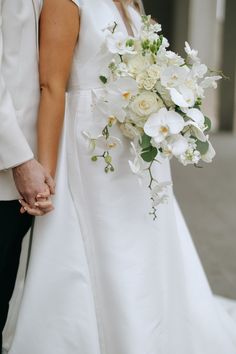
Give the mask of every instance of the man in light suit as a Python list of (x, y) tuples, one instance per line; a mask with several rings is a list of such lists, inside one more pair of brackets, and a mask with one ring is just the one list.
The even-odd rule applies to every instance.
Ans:
[[(9, 304), (14, 288), (23, 238), (31, 226), (32, 218), (28, 213), (20, 214), (19, 198), (23, 198), (30, 206), (34, 207), (38, 193), (53, 193), (54, 183), (51, 177), (35, 159), (36, 133), (36, 123), (40, 92), (38, 72), (38, 23), (42, 0), (0, 0), (0, 328), (2, 333), (7, 317)], [(2, 345), (2, 338), (0, 344), (0, 353)]]

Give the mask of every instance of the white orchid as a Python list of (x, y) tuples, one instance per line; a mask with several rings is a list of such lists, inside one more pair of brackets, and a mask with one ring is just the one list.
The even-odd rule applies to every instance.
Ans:
[(182, 67), (171, 66), (169, 67), (165, 67), (163, 68), (165, 69), (161, 70), (160, 77), (161, 83), (164, 87), (168, 89), (181, 86), (182, 85), (183, 85), (189, 74), (189, 70), (186, 66)]
[(116, 148), (121, 145), (122, 145), (122, 143), (120, 139), (114, 136), (110, 136), (107, 138), (102, 135), (99, 135), (96, 140), (96, 147), (101, 149), (104, 150), (108, 150), (106, 151), (112, 150)]
[(137, 95), (138, 91), (138, 87), (136, 81), (129, 77), (120, 77), (115, 81), (108, 84), (106, 88), (107, 94), (107, 99), (112, 101), (119, 105), (123, 108), (127, 107), (132, 97)]
[(181, 108), (186, 108), (193, 107), (195, 103), (196, 98), (193, 90), (183, 85), (178, 88), (179, 89), (173, 88), (171, 88), (170, 91), (171, 98), (174, 103)]
[(189, 58), (191, 59), (192, 63), (200, 62), (200, 59), (198, 57), (198, 51), (191, 48), (188, 42), (186, 40), (185, 45), (185, 51)]
[[(161, 153), (162, 157), (171, 159), (173, 156), (177, 157), (185, 152), (188, 148), (188, 139), (180, 134), (176, 134), (169, 137), (160, 144), (158, 144), (158, 146), (161, 150)], [(155, 141), (153, 144), (154, 144), (155, 147)]]
[(142, 158), (141, 157), (141, 149), (137, 140), (133, 142), (131, 142), (131, 150), (130, 148), (131, 153), (134, 157), (134, 159), (133, 161), (129, 160), (128, 162), (131, 170), (135, 175), (138, 175), (140, 184), (141, 182), (141, 178), (143, 178), (144, 171), (146, 166)]
[(121, 145), (121, 140), (118, 138), (114, 136), (109, 136), (109, 138), (107, 139), (101, 134), (95, 137), (92, 136), (89, 132), (85, 131), (83, 131), (82, 134), (87, 141), (88, 141), (88, 145), (89, 151), (90, 153), (94, 152), (95, 148), (98, 148), (109, 151), (110, 150), (114, 149), (120, 145)]
[(203, 142), (206, 142), (208, 138), (204, 133), (204, 131), (200, 128), (198, 124), (191, 120), (187, 120), (189, 121), (185, 122), (185, 127), (187, 128), (186, 132), (189, 132), (189, 135), (193, 135), (194, 136), (199, 140)]
[(106, 37), (106, 43), (109, 51), (113, 54), (125, 55), (126, 54), (133, 54), (135, 53), (134, 46), (127, 45), (127, 42), (130, 38), (126, 36), (123, 32), (115, 32), (113, 33), (109, 32)]
[(165, 54), (167, 61), (168, 66), (181, 66), (185, 64), (185, 60), (180, 56), (174, 52), (169, 50), (165, 52)]
[(192, 109), (188, 109), (187, 113), (186, 111), (186, 116), (190, 118), (197, 124), (199, 128), (203, 131), (205, 130), (205, 118), (203, 114), (200, 110), (195, 108), (190, 108)]
[(157, 206), (166, 202), (167, 202), (169, 197), (167, 191), (168, 193), (168, 187), (171, 187), (173, 182), (167, 181), (163, 182), (160, 182), (153, 188), (151, 192), (152, 204), (153, 207), (157, 207)]
[(104, 96), (96, 97), (94, 100), (94, 116), (102, 122), (103, 119), (105, 124), (111, 117), (113, 117), (119, 121), (122, 122), (124, 121), (126, 116), (126, 112), (123, 107), (119, 104), (120, 102), (119, 95), (114, 94), (110, 93), (109, 98), (106, 94), (105, 98)]
[(185, 123), (183, 118), (181, 115), (174, 111), (169, 111), (165, 108), (161, 108), (158, 113), (151, 114), (149, 118), (144, 126), (144, 130), (147, 135), (151, 137), (156, 144), (159, 144), (169, 136), (175, 134), (179, 134), (184, 127)]
[(191, 76), (196, 79), (197, 78), (203, 78), (206, 74), (208, 71), (207, 65), (203, 64), (197, 62), (192, 65), (191, 72)]
[(215, 76), (205, 77), (204, 79), (200, 84), (200, 85), (203, 89), (212, 88), (216, 89), (217, 87), (217, 81), (221, 80), (222, 78), (222, 77), (218, 75), (219, 76)]
[(89, 132), (85, 131), (82, 131), (82, 134), (84, 138), (85, 138), (88, 143), (88, 149), (89, 153), (91, 153), (95, 150), (96, 146), (96, 143), (97, 137), (92, 137), (92, 136)]
[(124, 122), (127, 112), (125, 111), (126, 107), (130, 104), (130, 101), (132, 97), (137, 95), (138, 90), (137, 83), (129, 77), (121, 77), (114, 82), (108, 83), (104, 92), (98, 96), (94, 92), (93, 97), (95, 109), (94, 110), (94, 115), (101, 119), (105, 117), (106, 121), (110, 117), (114, 117), (120, 122)]
[(212, 145), (208, 139), (208, 142), (209, 146), (207, 152), (201, 157), (203, 161), (207, 163), (211, 163), (216, 154), (216, 153)]

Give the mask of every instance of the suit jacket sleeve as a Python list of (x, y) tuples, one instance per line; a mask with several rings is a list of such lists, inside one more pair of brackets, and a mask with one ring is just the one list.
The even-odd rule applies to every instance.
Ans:
[[(33, 154), (31, 149), (18, 124), (16, 113), (11, 96), (8, 90), (2, 74), (3, 41), (3, 36), (1, 27), (0, 23), (0, 170), (3, 170), (11, 168), (29, 160), (33, 158)], [(1, 12), (0, 15), (1, 18)]]

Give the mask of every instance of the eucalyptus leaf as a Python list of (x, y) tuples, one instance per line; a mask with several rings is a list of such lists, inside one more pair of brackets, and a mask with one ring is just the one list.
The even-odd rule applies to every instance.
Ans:
[(144, 133), (141, 138), (140, 145), (143, 149), (145, 149), (151, 147), (151, 137), (147, 135)]
[(157, 149), (158, 148), (152, 147), (151, 146), (149, 150), (146, 150), (142, 153), (141, 154), (142, 159), (146, 162), (152, 162), (155, 158), (156, 157), (158, 152)]
[(197, 149), (201, 154), (202, 155), (206, 154), (209, 148), (209, 143), (208, 141), (204, 142), (203, 142), (199, 140), (196, 141)]
[(205, 131), (205, 132), (209, 132), (211, 129), (212, 124), (210, 118), (209, 119), (206, 115), (205, 117), (205, 123), (204, 123), (207, 128)]
[(108, 80), (105, 76), (101, 75), (100, 77), (99, 75), (99, 79), (103, 82), (102, 83), (106, 84)]

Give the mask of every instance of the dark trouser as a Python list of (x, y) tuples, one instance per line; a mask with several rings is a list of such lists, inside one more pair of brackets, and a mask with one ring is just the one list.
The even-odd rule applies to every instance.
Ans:
[(1, 334), (4, 328), (7, 318), (10, 300), (14, 289), (21, 251), (22, 240), (32, 224), (32, 217), (27, 214), (20, 214), (20, 205), (18, 201), (0, 201), (0, 331), (1, 329), (0, 338), (0, 352), (1, 354), (2, 342), (2, 336)]

